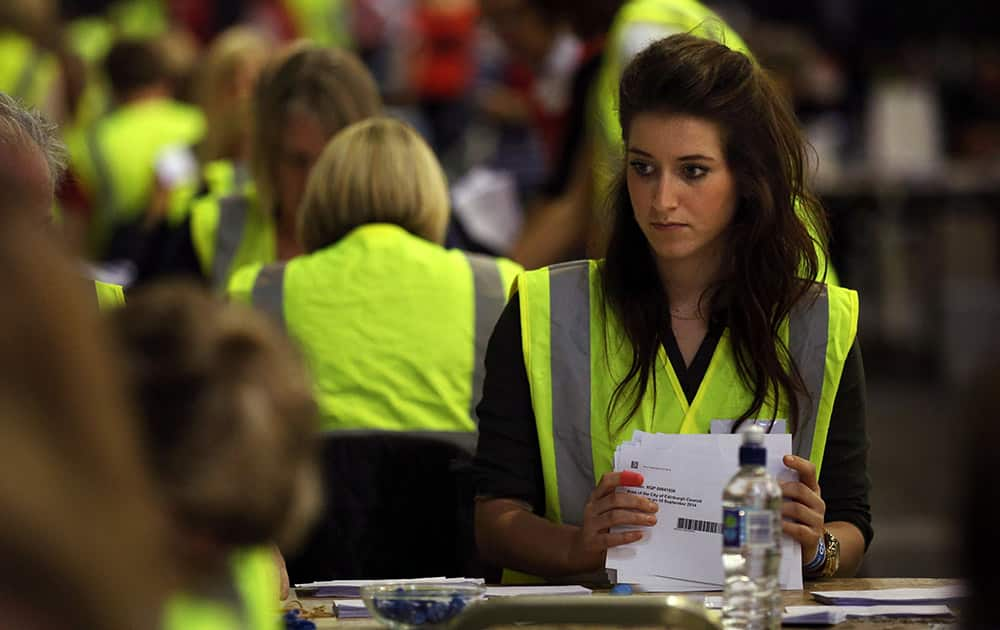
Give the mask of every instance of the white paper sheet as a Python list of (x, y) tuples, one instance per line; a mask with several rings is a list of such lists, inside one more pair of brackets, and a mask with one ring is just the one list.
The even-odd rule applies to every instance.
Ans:
[[(636, 431), (631, 442), (623, 443), (615, 452), (615, 470), (635, 470), (643, 474), (645, 481), (643, 487), (619, 490), (646, 496), (660, 505), (657, 524), (646, 528), (640, 541), (608, 550), (607, 568), (617, 570), (618, 582), (633, 583), (650, 582), (649, 577), (698, 582), (708, 585), (684, 590), (719, 590), (724, 581), (721, 560), (721, 497), (723, 488), (738, 469), (738, 450), (743, 437), (737, 434), (695, 435), (654, 434)], [(782, 542), (782, 559), (779, 580), (782, 589), (802, 589), (801, 548), (786, 535)], [(796, 473), (782, 466), (781, 456), (791, 452), (791, 436), (787, 434), (770, 434), (765, 436), (765, 445), (768, 450), (768, 471), (782, 482), (798, 479)]]
[(540, 585), (538, 586), (488, 586), (486, 592), (487, 598), (498, 597), (537, 596), (545, 595), (549, 596), (560, 595), (588, 595), (592, 594), (591, 589), (578, 585), (558, 585), (548, 586)]

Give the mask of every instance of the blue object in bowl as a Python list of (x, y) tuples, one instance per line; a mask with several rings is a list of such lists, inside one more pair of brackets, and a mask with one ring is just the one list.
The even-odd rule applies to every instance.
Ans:
[(417, 628), (432, 628), (446, 624), (468, 606), (484, 598), (486, 591), (484, 586), (477, 584), (453, 584), (409, 583), (399, 583), (362, 586), (361, 593), (363, 601), (374, 618), (390, 628), (401, 630)]

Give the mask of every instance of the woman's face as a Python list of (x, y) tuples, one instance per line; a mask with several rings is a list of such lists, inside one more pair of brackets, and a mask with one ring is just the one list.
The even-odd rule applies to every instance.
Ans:
[(317, 116), (305, 110), (294, 108), (285, 116), (285, 126), (281, 144), (281, 152), (277, 162), (277, 201), (282, 212), (296, 213), (303, 196), (310, 171), (322, 152), (330, 136)]
[(640, 113), (630, 123), (627, 146), (627, 187), (635, 219), (660, 262), (702, 261), (707, 264), (706, 269), (715, 269), (721, 256), (728, 227), (733, 219), (737, 198), (735, 181), (726, 161), (719, 128), (708, 120), (688, 115), (653, 113)]

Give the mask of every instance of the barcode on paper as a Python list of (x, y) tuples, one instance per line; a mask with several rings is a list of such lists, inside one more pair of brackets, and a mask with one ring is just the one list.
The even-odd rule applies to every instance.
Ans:
[(774, 544), (774, 534), (773, 530), (774, 522), (774, 514), (766, 510), (748, 510), (745, 512), (746, 526), (746, 544), (750, 546), (768, 546)]
[(711, 533), (715, 534), (721, 532), (721, 524), (717, 522), (683, 518), (678, 518), (676, 528), (678, 530)]

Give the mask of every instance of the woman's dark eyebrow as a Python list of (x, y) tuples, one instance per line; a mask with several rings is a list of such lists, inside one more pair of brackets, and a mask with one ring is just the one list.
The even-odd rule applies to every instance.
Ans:
[(633, 147), (629, 147), (628, 152), (651, 158), (653, 158), (653, 155), (645, 151)]
[(695, 161), (699, 160), (704, 161), (716, 161), (716, 158), (700, 154), (692, 154), (679, 157), (677, 161)]
[[(677, 161), (709, 161), (714, 162), (718, 160), (710, 156), (699, 154), (689, 154), (691, 155), (686, 155), (676, 158)], [(653, 155), (641, 149), (633, 147), (629, 147), (628, 152), (645, 157), (654, 158)]]

